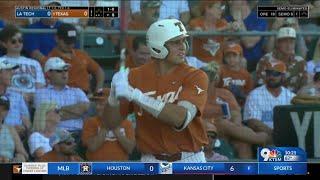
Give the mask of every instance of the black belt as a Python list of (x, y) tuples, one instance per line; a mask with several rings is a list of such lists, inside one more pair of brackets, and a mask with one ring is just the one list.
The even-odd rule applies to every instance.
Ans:
[(176, 161), (181, 160), (182, 155), (181, 151), (180, 153), (172, 154), (174, 155), (168, 155), (158, 154), (152, 155), (158, 160), (170, 162), (172, 162)]

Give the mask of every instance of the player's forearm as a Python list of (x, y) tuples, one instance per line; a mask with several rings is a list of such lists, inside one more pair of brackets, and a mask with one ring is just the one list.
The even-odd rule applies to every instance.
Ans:
[(185, 107), (174, 104), (162, 102), (162, 101), (153, 97), (148, 96), (143, 93), (138, 89), (133, 89), (132, 91), (129, 99), (144, 110), (148, 112), (154, 117), (159, 120), (169, 125), (177, 128), (182, 126), (184, 123), (185, 119), (187, 115), (187, 111)]
[(158, 117), (159, 120), (173, 127), (174, 127), (178, 128), (182, 126), (186, 118), (187, 111), (184, 107), (173, 104), (167, 103), (164, 107), (162, 111), (160, 113)]
[(89, 139), (88, 144), (87, 142), (87, 147), (90, 152), (94, 152), (103, 145), (104, 141), (105, 141), (106, 133), (106, 129), (104, 128), (100, 128), (100, 129), (97, 134), (97, 135)]

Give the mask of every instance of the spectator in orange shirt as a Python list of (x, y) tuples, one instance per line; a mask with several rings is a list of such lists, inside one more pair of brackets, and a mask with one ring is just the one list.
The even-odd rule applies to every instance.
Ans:
[[(72, 87), (76, 87), (82, 89), (84, 92), (89, 93), (93, 90), (90, 86), (90, 74), (93, 75), (96, 80), (96, 86), (93, 92), (98, 92), (102, 88), (104, 84), (104, 73), (102, 69), (97, 62), (94, 61), (87, 53), (82, 50), (79, 50), (74, 48), (77, 38), (77, 31), (75, 27), (71, 24), (64, 23), (59, 26), (57, 30), (56, 39), (57, 43), (57, 47), (50, 52), (48, 56), (51, 57), (59, 57), (63, 59), (67, 63), (71, 64), (69, 71), (69, 80), (68, 85)], [(41, 62), (44, 64), (46, 62)]]
[[(129, 30), (147, 30), (152, 23), (158, 20), (159, 16), (160, 7), (161, 5), (161, 1), (159, 0), (142, 0), (140, 5), (141, 13), (141, 14), (137, 16), (138, 17), (131, 21), (130, 20), (128, 27)], [(132, 49), (133, 45), (133, 40), (134, 36), (129, 36), (126, 41), (127, 43), (127, 47), (130, 51)]]
[(220, 82), (218, 86), (219, 87), (225, 88), (230, 90), (236, 98), (238, 102), (241, 106), (244, 105), (245, 99), (248, 94), (253, 88), (253, 81), (251, 76), (247, 70), (241, 67), (241, 61), (246, 60), (243, 58), (243, 54), (242, 47), (238, 44), (234, 43), (230, 43), (225, 46), (224, 51), (224, 59), (225, 65), (221, 67)]
[(75, 148), (76, 150), (76, 145), (75, 140), (69, 132), (65, 130), (61, 130), (57, 131), (54, 137), (50, 139), (50, 144), (54, 145), (53, 146), (53, 150), (47, 153), (40, 157), (39, 161), (42, 162), (76, 162), (83, 161), (83, 159), (76, 153)]
[[(231, 28), (227, 22), (222, 16), (223, 10), (224, 12), (225, 6), (222, 1), (215, 0), (217, 1), (203, 1), (201, 5), (202, 16), (191, 20), (189, 24), (191, 30), (210, 31), (223, 31)], [(199, 59), (205, 62), (215, 61), (222, 65), (223, 55), (222, 46), (224, 42), (225, 38), (223, 36), (211, 37), (213, 36), (209, 37), (193, 38), (193, 55)]]
[(87, 119), (84, 125), (82, 136), (82, 142), (87, 148), (86, 156), (87, 160), (92, 161), (127, 161), (129, 158), (129, 154), (133, 151), (135, 147), (135, 143), (134, 130), (130, 121), (124, 119), (119, 126), (113, 129), (108, 124), (108, 120), (103, 116), (103, 112), (106, 100), (109, 95), (109, 90), (105, 89), (102, 93), (95, 95), (90, 99), (96, 103), (97, 116)]

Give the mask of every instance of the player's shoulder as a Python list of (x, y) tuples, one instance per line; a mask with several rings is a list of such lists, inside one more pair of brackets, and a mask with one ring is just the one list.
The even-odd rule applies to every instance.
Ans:
[(182, 63), (184, 64), (180, 64), (175, 70), (176, 75), (183, 74), (184, 76), (187, 75), (187, 76), (190, 75), (194, 75), (198, 74), (202, 75), (206, 75), (207, 74), (203, 71), (197, 68), (187, 64), (188, 63)]
[(204, 71), (203, 71), (199, 69), (194, 67), (187, 64), (183, 64), (182, 66), (183, 66), (185, 72), (188, 73), (201, 73), (205, 74)]
[(202, 82), (208, 83), (208, 78), (207, 74), (203, 71), (194, 67), (190, 66), (186, 64), (183, 64), (182, 67), (175, 75), (182, 78), (185, 82), (191, 81)]
[(131, 69), (130, 70), (129, 76), (131, 75), (144, 74), (155, 70), (155, 60), (151, 59), (150, 62), (149, 62), (138, 67), (135, 67)]

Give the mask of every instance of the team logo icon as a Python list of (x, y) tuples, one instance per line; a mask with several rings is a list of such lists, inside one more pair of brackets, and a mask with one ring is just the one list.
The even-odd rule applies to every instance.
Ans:
[(83, 175), (91, 175), (92, 173), (92, 164), (90, 163), (80, 163), (80, 174)]
[(158, 173), (163, 174), (172, 174), (172, 163), (162, 162), (161, 164), (160, 162), (160, 167), (159, 171), (161, 171)]

